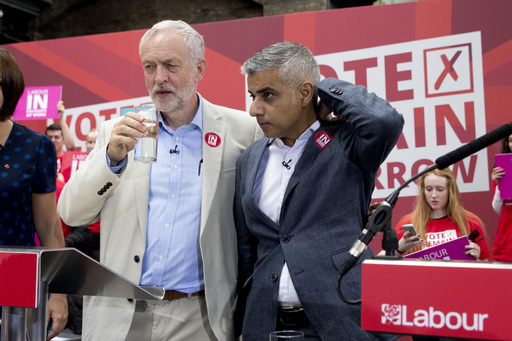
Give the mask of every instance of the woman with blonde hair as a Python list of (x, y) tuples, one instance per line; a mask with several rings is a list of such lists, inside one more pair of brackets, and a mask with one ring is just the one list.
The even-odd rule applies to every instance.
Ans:
[[(399, 240), (398, 253), (407, 254), (438, 245), (465, 235), (469, 235), (473, 230), (477, 230), (480, 237), (476, 238), (476, 243), (471, 241), (465, 248), (465, 254), (470, 254), (473, 258), (482, 260), (490, 257), (485, 238), (483, 223), (477, 216), (463, 208), (460, 194), (455, 177), (451, 170), (447, 168), (442, 170), (436, 169), (421, 176), (418, 182), (419, 193), (416, 199), (416, 205), (413, 212), (402, 218), (395, 229)], [(403, 228), (404, 224), (413, 224), (418, 234), (414, 236), (411, 231), (404, 232)]]

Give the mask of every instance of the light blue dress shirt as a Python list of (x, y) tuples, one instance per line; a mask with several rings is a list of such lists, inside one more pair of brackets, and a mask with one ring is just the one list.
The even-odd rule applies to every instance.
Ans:
[[(203, 269), (199, 241), (201, 209), (202, 183), (202, 98), (198, 93), (199, 106), (193, 121), (188, 125), (179, 127), (176, 131), (164, 124), (163, 118), (159, 116), (159, 127), (157, 153), (157, 162), (151, 164), (147, 226), (146, 249), (143, 259), (140, 284), (146, 286), (158, 286), (168, 290), (175, 290), (186, 293), (192, 293), (204, 289)], [(115, 172), (124, 166), (126, 160), (119, 165), (110, 169)]]
[[(203, 274), (199, 240), (201, 209), (202, 175), (198, 170), (202, 159), (202, 100), (198, 94), (199, 100), (198, 111), (190, 124), (179, 128), (175, 131), (165, 125), (160, 117), (160, 131), (158, 135), (157, 161), (151, 165), (146, 250), (143, 260), (142, 268), (141, 285), (156, 285), (169, 290), (175, 290), (187, 293), (192, 293), (203, 289)], [(170, 153), (170, 149), (177, 152)]]

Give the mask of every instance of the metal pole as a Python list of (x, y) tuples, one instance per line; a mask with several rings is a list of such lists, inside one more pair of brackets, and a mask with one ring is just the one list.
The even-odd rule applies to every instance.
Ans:
[(45, 341), (47, 333), (47, 317), (48, 295), (48, 283), (39, 280), (39, 295), (37, 308), (27, 308), (27, 328), (29, 339), (31, 341)]
[(1, 340), (8, 341), (25, 341), (26, 326), (27, 316), (27, 308), (22, 307), (4, 306), (2, 308), (2, 317), (1, 336)]

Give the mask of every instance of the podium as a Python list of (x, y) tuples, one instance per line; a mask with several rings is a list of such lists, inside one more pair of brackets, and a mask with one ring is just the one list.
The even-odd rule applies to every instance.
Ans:
[(1, 340), (8, 341), (25, 341), (26, 334), (29, 340), (42, 341), (46, 340), (46, 314), (48, 297), (50, 293), (116, 297), (150, 300), (161, 300), (165, 292), (164, 288), (154, 287), (142, 287), (132, 282), (79, 251), (73, 248), (52, 249), (44, 248), (37, 248), (1, 247), (0, 252), (0, 304), (3, 308), (2, 313)]
[(399, 260), (372, 259), (363, 261), (362, 272), (361, 326), (363, 330), (404, 334), (409, 334), (492, 340), (510, 340), (511, 336), (512, 315), (510, 311), (512, 304), (512, 296), (509, 291), (512, 286), (512, 264), (506, 264), (471, 261)]

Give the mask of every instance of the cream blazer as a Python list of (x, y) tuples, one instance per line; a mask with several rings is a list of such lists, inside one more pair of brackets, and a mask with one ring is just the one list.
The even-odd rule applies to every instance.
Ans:
[[(203, 177), (200, 235), (200, 245), (204, 271), (205, 294), (210, 324), (218, 340), (235, 340), (233, 318), (236, 302), (237, 270), (237, 243), (233, 217), (233, 208), (236, 162), (240, 154), (251, 144), (263, 135), (256, 122), (248, 113), (214, 105), (203, 99)], [(121, 175), (112, 174), (106, 163), (106, 150), (112, 129), (119, 118), (103, 123), (95, 147), (81, 167), (71, 178), (64, 188), (58, 204), (58, 213), (69, 226), (87, 225), (101, 219), (101, 232), (100, 259), (103, 264), (135, 283), (139, 283), (146, 242), (150, 165), (133, 162), (133, 150), (128, 155), (128, 164)], [(84, 340), (124, 340), (132, 322), (136, 302), (122, 298), (112, 298), (96, 296), (84, 299), (84, 321), (83, 334)], [(206, 143), (204, 137), (208, 133), (216, 133), (220, 138), (220, 145), (214, 148)]]

